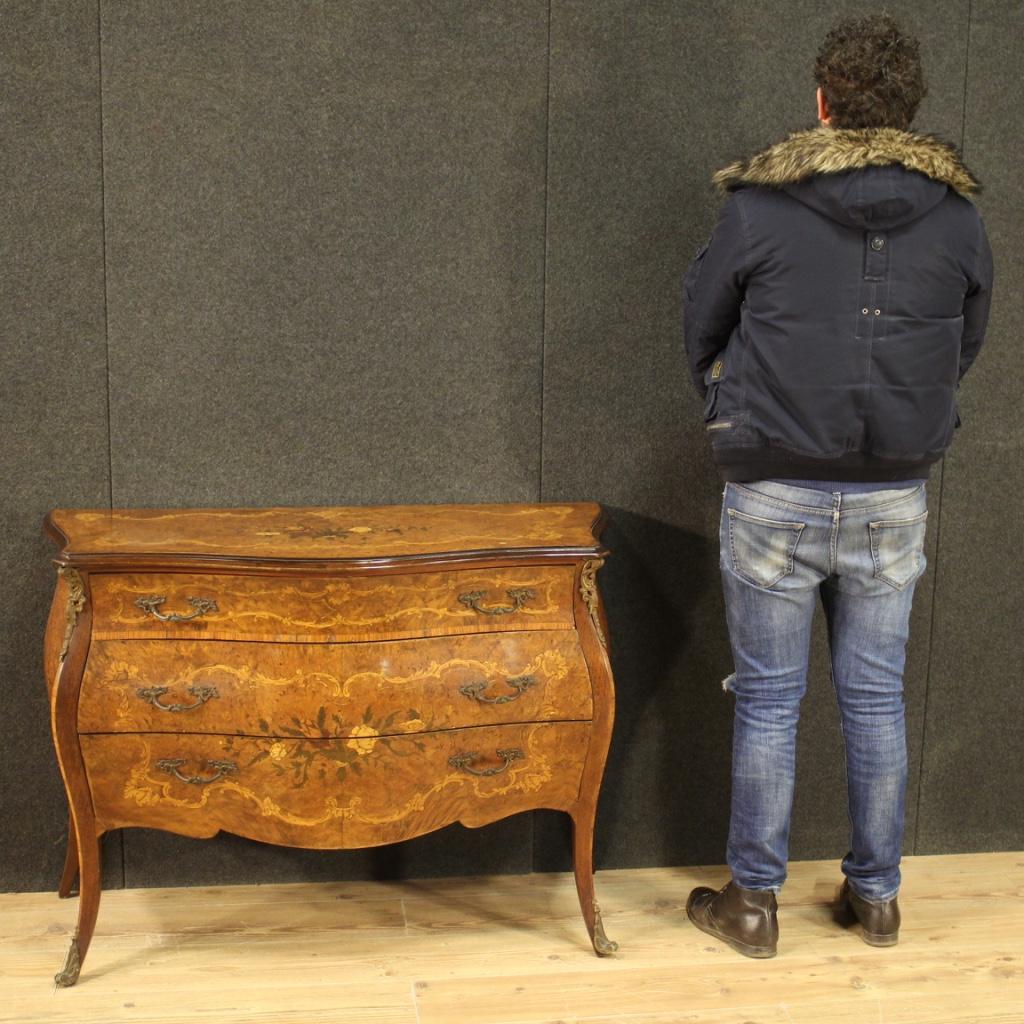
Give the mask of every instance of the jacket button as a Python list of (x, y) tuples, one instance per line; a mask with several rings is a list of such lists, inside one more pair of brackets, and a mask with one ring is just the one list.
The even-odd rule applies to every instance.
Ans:
[(881, 310), (879, 309), (875, 309), (874, 311), (874, 315), (876, 316), (880, 316), (881, 314)]
[(867, 308), (863, 308), (862, 310), (862, 314), (864, 315), (868, 315), (869, 313), (869, 309)]
[(885, 245), (885, 239), (879, 236), (873, 236), (870, 241), (870, 245), (871, 249), (877, 252), (882, 250)]

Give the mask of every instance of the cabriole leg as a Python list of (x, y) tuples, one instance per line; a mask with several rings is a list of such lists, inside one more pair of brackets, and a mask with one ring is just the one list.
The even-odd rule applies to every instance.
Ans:
[(98, 837), (87, 839), (77, 835), (75, 842), (79, 853), (80, 884), (79, 889), (80, 901), (77, 927), (71, 939), (64, 966), (54, 978), (58, 987), (70, 987), (76, 983), (92, 937), (96, 921), (100, 898), (100, 841)]
[(573, 824), (573, 855), (575, 882), (582, 912), (594, 950), (600, 956), (606, 956), (619, 950), (618, 943), (608, 939), (604, 930), (600, 908), (594, 894), (593, 857), (592, 852), (596, 806), (590, 806), (570, 814)]

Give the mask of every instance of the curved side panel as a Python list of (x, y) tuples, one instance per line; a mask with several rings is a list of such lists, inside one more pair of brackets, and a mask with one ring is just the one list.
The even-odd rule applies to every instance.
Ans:
[(61, 660), (61, 654), (66, 618), (69, 609), (68, 598), (69, 590), (65, 570), (59, 568), (55, 589), (48, 616), (44, 635), (43, 668), (46, 686), (52, 702), (53, 692)]
[[(92, 614), (87, 577), (68, 569), (64, 574), (67, 598), (62, 645), (64, 656), (58, 651), (58, 666), (51, 689), (51, 727), (56, 754), (68, 800), (73, 840), (76, 847), (80, 882), (80, 896), (78, 926), (71, 942), (66, 964), (55, 980), (59, 986), (74, 985), (91, 940), (100, 899), (100, 869), (99, 838), (77, 730), (77, 705), (91, 638)], [(62, 889), (70, 870), (66, 864)], [(51, 640), (48, 630), (47, 641), (48, 648)]]
[(598, 798), (612, 736), (615, 703), (613, 678), (608, 652), (609, 633), (596, 580), (597, 572), (603, 564), (603, 559), (593, 559), (581, 564), (578, 570), (574, 609), (576, 622), (593, 689), (593, 718), (591, 740), (583, 772), (578, 800), (570, 812), (573, 822), (573, 851), (575, 880), (581, 908), (595, 952), (602, 956), (613, 953), (619, 946), (606, 938), (601, 919), (601, 912), (594, 893), (593, 860), (593, 840)]
[(581, 804), (596, 804), (610, 745), (614, 721), (615, 701), (614, 682), (609, 656), (610, 639), (604, 610), (596, 580), (597, 572), (604, 563), (603, 558), (581, 563), (577, 573), (574, 604), (574, 615), (583, 652), (590, 674), (592, 689), (593, 717), (591, 743), (583, 775), (579, 800)]

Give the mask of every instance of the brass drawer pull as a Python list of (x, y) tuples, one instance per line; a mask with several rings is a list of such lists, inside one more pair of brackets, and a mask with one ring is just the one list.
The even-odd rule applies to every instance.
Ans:
[(495, 776), (507, 770), (513, 761), (526, 758), (524, 752), (518, 748), (496, 750), (497, 756), (503, 759), (504, 763), (502, 765), (485, 769), (476, 769), (471, 766), (473, 761), (479, 756), (476, 752), (467, 752), (450, 757), (448, 761), (450, 766), (476, 776), (485, 777)]
[(233, 762), (215, 760), (206, 762), (210, 769), (215, 769), (216, 773), (208, 778), (197, 775), (184, 775), (179, 771), (180, 767), (186, 763), (186, 759), (178, 758), (176, 759), (162, 759), (156, 762), (156, 767), (160, 770), (172, 775), (182, 782), (193, 785), (205, 785), (215, 782), (229, 774), (238, 771), (237, 765)]
[(483, 695), (489, 684), (486, 680), (460, 686), (459, 692), (471, 699), (474, 699), (482, 703), (495, 705), (508, 703), (517, 699), (523, 695), (528, 688), (536, 685), (536, 678), (530, 675), (526, 675), (507, 679), (507, 684), (514, 689), (514, 693), (493, 697)]
[(144, 700), (159, 710), (169, 712), (184, 712), (194, 710), (210, 700), (219, 696), (217, 689), (212, 686), (194, 684), (188, 687), (188, 692), (197, 698), (193, 703), (185, 705), (180, 703), (164, 704), (158, 699), (170, 690), (168, 686), (161, 686), (137, 689), (137, 695)]
[(167, 600), (166, 596), (153, 595), (138, 598), (134, 603), (146, 613), (163, 622), (185, 622), (199, 617), (210, 612), (216, 612), (218, 608), (216, 603), (213, 599), (198, 597), (187, 597), (186, 599), (193, 609), (191, 613), (182, 615), (176, 613), (164, 614), (157, 610)]
[(521, 609), (527, 600), (533, 599), (536, 595), (534, 590), (527, 588), (518, 588), (505, 591), (513, 604), (509, 606), (496, 606), (489, 608), (482, 607), (479, 602), (484, 598), (486, 591), (467, 592), (459, 595), (458, 600), (479, 613), (491, 615), (497, 615), (513, 613)]

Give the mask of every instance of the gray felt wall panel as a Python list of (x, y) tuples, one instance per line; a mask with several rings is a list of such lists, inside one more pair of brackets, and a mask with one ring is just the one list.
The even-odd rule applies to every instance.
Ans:
[(946, 459), (921, 796), (918, 853), (1020, 848), (1024, 823), (1024, 747), (1019, 736), (1024, 713), (1024, 690), (1019, 683), (1022, 657), (1021, 572), (1021, 510), (1024, 506), (1024, 413), (1020, 399), (1020, 325), (1024, 316), (1020, 270), (1024, 259), (1020, 196), (1020, 139), (1024, 129), (1024, 83), (1018, 71), (1019, 44), (1024, 35), (1024, 10), (1019, 3), (986, 1), (972, 6), (964, 156), (986, 189), (979, 200), (994, 253), (996, 278), (988, 339), (960, 388), (962, 423), (954, 449)]
[[(868, 8), (854, 3), (826, 9), (810, 2), (765, 5), (630, 3), (625, 0), (557, 0), (552, 9), (543, 499), (594, 498), (607, 504), (613, 522), (606, 539), (613, 552), (601, 575), (616, 647), (612, 657), (618, 683), (618, 721), (600, 812), (597, 860), (605, 866), (722, 861), (727, 824), (732, 705), (718, 684), (732, 669), (718, 569), (718, 525), (722, 490), (703, 435), (700, 404), (686, 374), (682, 346), (682, 275), (697, 246), (710, 231), (718, 205), (708, 184), (715, 167), (814, 122), (812, 63), (818, 44), (835, 16)], [(797, 857), (841, 856), (846, 850), (845, 769), (828, 672), (824, 620), (819, 608), (798, 755), (800, 766), (791, 851)], [(893, 14), (922, 38), (932, 88), (918, 124), (960, 142), (968, 3), (952, 0), (928, 11), (913, 4), (894, 5)], [(933, 576), (931, 568), (917, 586), (906, 681), (912, 772), (907, 847), (912, 850), (928, 653)], [(537, 866), (564, 866), (564, 828), (547, 820), (538, 831)], [(938, 504), (938, 472), (929, 485), (930, 502)], [(935, 530), (931, 529), (926, 554), (933, 561)]]
[[(0, 890), (53, 888), (62, 868), (67, 830), (67, 808), (50, 738), (48, 701), (42, 671), (42, 635), (55, 580), (50, 561), (56, 550), (40, 531), (44, 514), (55, 505), (107, 506), (108, 486), (98, 54), (95, 2), (5, 2), (0, 13), (0, 177), (7, 194), (0, 210), (0, 435), (4, 451), (0, 490), (0, 700), (6, 729), (0, 748), (0, 821), (4, 821), (4, 855), (0, 865)], [(120, 837), (107, 844), (107, 879), (116, 885), (121, 882)]]
[(538, 487), (547, 11), (541, 0), (495, 3), (309, 2), (250, 3), (103, 3), (103, 33), (114, 500), (119, 505), (369, 504), (406, 501), (530, 500)]
[[(494, 3), (320, 2), (260, 4), (258, 18), (249, 3), (102, 3), (113, 485), (114, 503), (127, 506), (356, 504), (534, 500), (539, 490), (547, 9), (539, 0)], [(126, 835), (128, 884), (268, 878), (527, 870), (533, 822), (520, 816), (481, 833), (457, 829), (393, 850), (343, 856), (267, 849), (226, 836), (206, 845), (146, 831)]]

